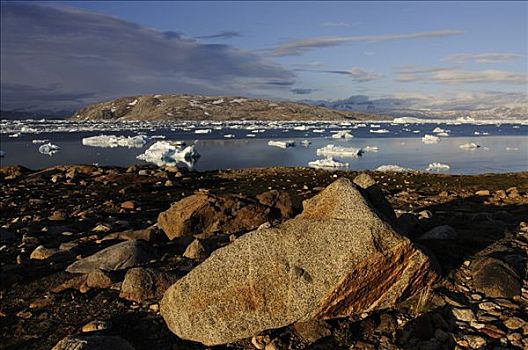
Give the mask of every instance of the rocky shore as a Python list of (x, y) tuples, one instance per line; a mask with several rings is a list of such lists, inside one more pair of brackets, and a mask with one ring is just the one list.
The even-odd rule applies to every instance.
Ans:
[(528, 262), (528, 173), (491, 174), (464, 176), (421, 173), (333, 172), (304, 168), (278, 168), (193, 172), (175, 168), (129, 167), (62, 166), (35, 171), (19, 167), (0, 167), (0, 260), (1, 264), (0, 319), (1, 349), (279, 349), (528, 349), (528, 284), (526, 277)]

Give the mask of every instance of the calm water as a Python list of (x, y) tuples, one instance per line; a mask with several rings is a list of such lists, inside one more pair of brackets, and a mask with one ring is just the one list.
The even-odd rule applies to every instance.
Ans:
[[(425, 170), (430, 163), (437, 162), (450, 165), (450, 169), (445, 173), (470, 174), (490, 172), (528, 171), (528, 126), (507, 124), (500, 125), (402, 124), (381, 123), (375, 122), (364, 126), (314, 123), (274, 124), (270, 127), (265, 124), (220, 125), (216, 124), (155, 125), (145, 124), (129, 126), (120, 130), (116, 124), (105, 124), (92, 130), (77, 122), (75, 126), (59, 124), (60, 128), (48, 125), (24, 124), (16, 125), (3, 123), (0, 137), (1, 148), (7, 155), (0, 160), (2, 165), (18, 164), (31, 168), (41, 168), (53, 165), (72, 164), (90, 164), (126, 166), (146, 163), (135, 158), (158, 139), (152, 139), (142, 148), (104, 148), (85, 146), (81, 143), (82, 138), (101, 134), (130, 136), (142, 133), (149, 136), (162, 135), (168, 140), (185, 140), (189, 143), (194, 143), (201, 156), (192, 168), (198, 170), (225, 169), (278, 166), (307, 166), (310, 161), (325, 158), (316, 154), (316, 150), (329, 144), (346, 147), (378, 146), (379, 152), (366, 152), (360, 158), (349, 158), (333, 157), (337, 160), (347, 162), (350, 170), (374, 169), (381, 165), (393, 164), (417, 170)], [(32, 144), (32, 139), (47, 139), (60, 147), (60, 151), (52, 156), (38, 153), (39, 144)], [(421, 137), (432, 132), (437, 126), (448, 131), (450, 136), (441, 138), (441, 142), (434, 144), (423, 144)], [(268, 146), (267, 141), (272, 140), (296, 140), (296, 146), (284, 149)], [(349, 130), (355, 137), (347, 141), (331, 139), (332, 131)], [(472, 150), (460, 149), (458, 145), (473, 142), (482, 147)], [(210, 128), (212, 132), (205, 134), (196, 134), (194, 130)], [(306, 147), (300, 144), (300, 140), (308, 140), (312, 143)], [(372, 133), (371, 130), (386, 129), (388, 133)], [(225, 134), (233, 134), (234, 138), (224, 139)], [(22, 131), (17, 138), (8, 135)]]

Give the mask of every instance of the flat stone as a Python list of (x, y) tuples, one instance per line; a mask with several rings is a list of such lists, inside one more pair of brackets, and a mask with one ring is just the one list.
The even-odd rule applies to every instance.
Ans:
[(487, 342), (486, 339), (480, 336), (476, 335), (465, 335), (463, 338), (466, 340), (470, 348), (475, 349), (479, 349), (486, 345)]
[(421, 240), (453, 240), (458, 238), (458, 234), (457, 233), (451, 226), (447, 225), (441, 225), (443, 226), (438, 226), (428, 231), (422, 235), (417, 239)]
[(332, 184), (319, 194), (303, 203), (304, 211), (298, 216), (275, 227), (260, 229), (243, 235), (227, 246), (217, 250), (208, 258), (167, 290), (160, 304), (161, 313), (170, 329), (181, 338), (200, 342), (207, 345), (222, 344), (253, 336), (265, 330), (283, 327), (294, 323), (349, 316), (391, 307), (434, 282), (436, 275), (433, 271), (433, 263), (407, 239), (394, 231), (349, 180), (342, 178)]
[(103, 289), (110, 288), (113, 284), (114, 282), (110, 275), (106, 272), (98, 269), (95, 269), (87, 274), (86, 283), (86, 285), (90, 288), (98, 288)]
[(280, 192), (276, 190), (272, 190), (270, 191), (264, 192), (256, 196), (256, 198), (260, 203), (270, 207), (275, 208), (279, 211), (281, 218), (290, 218), (293, 214), (293, 207), (291, 198), (287, 192)]
[(453, 316), (458, 320), (466, 322), (474, 321), (476, 319), (475, 315), (471, 309), (467, 308), (453, 308), (452, 311)]
[(136, 240), (131, 240), (129, 241), (121, 242), (104, 249), (92, 255), (75, 262), (67, 267), (66, 271), (73, 273), (88, 273), (96, 269), (107, 271), (112, 271), (126, 269), (147, 263), (153, 256), (151, 249), (143, 242)]
[(526, 325), (526, 321), (518, 317), (510, 317), (503, 322), (503, 323), (508, 329), (512, 330), (516, 330)]
[(496, 298), (512, 298), (513, 296), (521, 294), (521, 284), (520, 279), (516, 272), (507, 264), (501, 260), (487, 256), (483, 257), (480, 257), (473, 262), (471, 269), (473, 280), (473, 285), (475, 289), (489, 297)]
[(488, 190), (480, 190), (475, 192), (475, 195), (480, 196), (490, 196), (490, 191)]
[(131, 268), (126, 274), (122, 284), (119, 296), (122, 298), (132, 301), (141, 302), (146, 300), (159, 299), (170, 285), (176, 281), (176, 277), (172, 275), (150, 268), (139, 268)]
[(47, 259), (51, 257), (59, 252), (59, 250), (54, 248), (47, 248), (42, 245), (40, 245), (33, 250), (30, 256), (30, 259), (37, 260), (43, 260)]
[(134, 350), (134, 348), (125, 340), (117, 336), (105, 336), (97, 335), (85, 336), (80, 335), (76, 336), (68, 336), (57, 343), (51, 350), (107, 350), (111, 349), (114, 350)]
[(194, 239), (187, 247), (183, 254), (183, 256), (189, 259), (197, 260), (201, 260), (206, 258), (207, 256), (207, 251), (205, 247), (203, 245), (198, 239)]
[(109, 321), (93, 320), (86, 324), (82, 327), (81, 332), (86, 333), (101, 331), (110, 329), (112, 327), (112, 323)]

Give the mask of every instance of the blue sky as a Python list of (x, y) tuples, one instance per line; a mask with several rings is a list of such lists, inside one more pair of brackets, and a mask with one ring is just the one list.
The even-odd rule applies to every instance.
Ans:
[[(528, 2), (197, 2), (94, 2), (2, 3), (2, 96), (2, 106), (18, 106), (29, 98), (55, 100), (54, 106), (82, 104), (127, 94), (181, 92), (226, 95), (243, 95), (287, 99), (341, 99), (356, 95), (366, 95), (372, 98), (392, 97), (420, 99), (424, 102), (445, 104), (460, 99), (488, 100), (494, 98), (505, 103), (526, 100)], [(28, 26), (41, 29), (32, 31)]]

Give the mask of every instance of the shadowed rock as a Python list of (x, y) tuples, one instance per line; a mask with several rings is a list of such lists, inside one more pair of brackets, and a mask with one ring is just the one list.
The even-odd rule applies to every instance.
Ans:
[(199, 235), (203, 238), (209, 237), (217, 232), (230, 233), (252, 230), (268, 220), (269, 212), (269, 208), (255, 201), (251, 201), (228, 195), (219, 196), (203, 193), (198, 193), (187, 197), (174, 204), (166, 211), (159, 214), (158, 221), (158, 226), (163, 229), (169, 239), (192, 235)]
[(151, 268), (132, 268), (126, 274), (120, 292), (120, 297), (132, 301), (141, 302), (145, 300), (162, 298), (161, 297), (166, 290), (177, 278), (164, 272), (161, 272)]
[(102, 250), (92, 255), (75, 262), (67, 267), (66, 271), (73, 273), (88, 273), (97, 269), (105, 271), (112, 271), (130, 268), (147, 263), (153, 256), (151, 250), (147, 245), (140, 241), (134, 240), (130, 240), (113, 245)]
[(161, 313), (170, 329), (180, 337), (211, 345), (221, 344), (252, 336), (264, 330), (282, 327), (296, 322), (341, 317), (393, 306), (434, 281), (430, 260), (406, 238), (401, 236), (382, 220), (368, 202), (349, 180), (343, 178), (336, 181), (315, 197), (304, 202), (304, 212), (276, 227), (259, 229), (242, 236), (228, 246), (215, 251), (210, 257), (167, 290), (161, 302)]
[(68, 336), (57, 343), (51, 350), (106, 350), (110, 349), (117, 350), (134, 350), (134, 348), (125, 340), (117, 336), (108, 336), (95, 335), (91, 336)]

